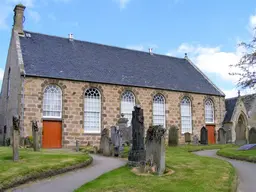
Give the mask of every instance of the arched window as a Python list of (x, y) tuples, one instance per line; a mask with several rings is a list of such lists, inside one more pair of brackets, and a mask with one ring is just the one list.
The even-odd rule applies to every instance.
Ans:
[(131, 123), (132, 117), (132, 112), (134, 109), (135, 103), (135, 99), (134, 95), (131, 91), (127, 91), (123, 93), (121, 99), (121, 113), (123, 113), (125, 118), (128, 118), (129, 122), (128, 120), (128, 125), (132, 124)]
[(62, 93), (61, 88), (55, 85), (50, 85), (46, 87), (44, 91), (43, 104), (43, 117), (52, 118), (61, 118), (62, 116)]
[(84, 105), (84, 131), (87, 133), (100, 133), (101, 131), (101, 96), (99, 91), (95, 88), (90, 88), (85, 91)]
[(212, 100), (208, 99), (205, 101), (205, 123), (214, 123), (214, 106)]
[(154, 96), (153, 101), (153, 125), (163, 125), (161, 126), (165, 127), (165, 100), (163, 96), (159, 94), (158, 94)]
[(191, 102), (189, 98), (188, 97), (184, 97), (181, 102), (181, 133), (183, 134), (187, 132), (192, 133), (192, 123), (191, 106)]

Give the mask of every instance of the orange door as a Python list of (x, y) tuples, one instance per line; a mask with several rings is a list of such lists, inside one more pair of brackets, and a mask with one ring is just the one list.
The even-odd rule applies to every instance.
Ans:
[(213, 125), (206, 125), (208, 132), (208, 144), (215, 144), (215, 126)]
[(43, 128), (42, 143), (42, 147), (45, 148), (61, 148), (62, 144), (62, 130), (61, 125), (62, 125), (60, 121), (43, 121)]

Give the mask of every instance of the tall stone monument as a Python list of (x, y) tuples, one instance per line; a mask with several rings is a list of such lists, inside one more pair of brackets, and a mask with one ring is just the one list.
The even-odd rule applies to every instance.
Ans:
[(18, 116), (13, 116), (13, 121), (12, 134), (12, 138), (13, 142), (12, 140), (13, 156), (13, 161), (18, 161), (19, 159), (19, 146), (20, 130), (20, 120)]
[(139, 166), (140, 162), (145, 162), (146, 154), (144, 142), (144, 122), (143, 109), (138, 105), (137, 104), (134, 108), (134, 111), (132, 111), (132, 147), (130, 151), (129, 152), (128, 160), (128, 164), (132, 166)]
[(129, 145), (131, 143), (132, 137), (132, 132), (131, 127), (129, 127), (127, 126), (128, 120), (129, 119), (125, 118), (123, 112), (121, 115), (121, 118), (118, 120), (117, 125), (120, 131), (120, 133), (122, 136), (122, 141), (123, 143), (121, 144), (125, 144)]
[(39, 143), (39, 133), (38, 135), (39, 130), (38, 125), (36, 120), (33, 120), (32, 123), (32, 128), (33, 142), (33, 147), (34, 151), (38, 151), (40, 150)]

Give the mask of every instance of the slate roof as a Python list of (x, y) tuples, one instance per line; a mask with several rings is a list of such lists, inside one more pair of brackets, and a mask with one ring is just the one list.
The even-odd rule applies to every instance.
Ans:
[[(151, 55), (147, 52), (143, 52), (89, 42), (76, 40), (71, 41), (67, 38), (52, 36), (26, 31), (25, 30), (25, 37), (20, 37), (21, 48), (26, 76), (33, 76), (55, 78), (112, 84), (133, 86), (153, 88), (199, 93), (224, 96), (225, 95), (206, 79), (203, 74), (196, 69), (190, 62), (183, 58), (177, 58), (164, 55), (155, 54)], [(31, 34), (29, 38), (26, 34)]]
[(225, 100), (226, 113), (224, 119), (224, 123), (230, 122), (233, 114), (233, 112), (235, 108), (238, 98), (239, 97), (235, 97), (233, 98), (229, 98)]

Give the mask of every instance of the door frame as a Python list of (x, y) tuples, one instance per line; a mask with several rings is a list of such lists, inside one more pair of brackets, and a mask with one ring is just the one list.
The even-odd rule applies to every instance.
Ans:
[[(214, 144), (218, 143), (216, 141), (216, 124), (214, 123), (207, 123), (205, 126), (207, 130), (208, 131), (208, 126), (213, 126), (214, 128)], [(208, 145), (209, 143), (209, 135), (208, 137)], [(208, 132), (208, 133), (209, 133), (210, 132)]]

